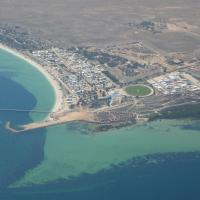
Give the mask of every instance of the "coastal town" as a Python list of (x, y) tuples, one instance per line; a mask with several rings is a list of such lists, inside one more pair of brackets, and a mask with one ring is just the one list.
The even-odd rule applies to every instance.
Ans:
[[(101, 125), (102, 128), (124, 126), (137, 123), (142, 123), (163, 116), (163, 111), (166, 113), (173, 112), (173, 108), (185, 105), (198, 105), (200, 101), (200, 73), (199, 68), (200, 60), (196, 57), (178, 53), (170, 54), (163, 54), (147, 46), (141, 41), (135, 41), (130, 43), (110, 46), (103, 48), (96, 48), (92, 46), (86, 47), (76, 47), (68, 48), (57, 47), (49, 42), (40, 42), (31, 36), (32, 43), (23, 42), (23, 48), (18, 38), (18, 34), (13, 34), (16, 28), (7, 30), (5, 38), (4, 36), (6, 26), (0, 29), (1, 48), (16, 54), (38, 68), (49, 80), (55, 89), (57, 98), (57, 102), (55, 107), (45, 120), (40, 122), (24, 125), (20, 129), (11, 128), (11, 122), (7, 123), (7, 128), (12, 131), (19, 132), (40, 128), (76, 120), (85, 121)], [(10, 40), (7, 38), (10, 37), (17, 42), (17, 46), (10, 46)], [(32, 44), (37, 44), (37, 48)], [(29, 41), (31, 39), (26, 35)]]
[(200, 0), (0, 0), (0, 200), (200, 200), (200, 41)]

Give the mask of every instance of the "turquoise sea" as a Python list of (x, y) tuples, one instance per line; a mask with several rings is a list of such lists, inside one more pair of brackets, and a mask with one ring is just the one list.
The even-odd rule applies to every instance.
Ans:
[[(75, 122), (53, 127), (31, 131), (23, 134), (12, 134), (5, 129), (5, 124), (8, 120), (15, 126), (42, 119), (46, 116), (40, 114), (28, 113), (4, 112), (0, 111), (0, 200), (80, 200), (141, 200), (145, 199), (159, 200), (200, 199), (200, 120), (183, 119), (185, 120), (159, 120), (145, 124), (110, 130), (105, 132), (94, 132), (94, 125), (83, 123)], [(51, 110), (55, 100), (54, 92), (49, 82), (34, 67), (22, 60), (4, 51), (0, 50), (0, 109), (5, 108), (34, 109)]]

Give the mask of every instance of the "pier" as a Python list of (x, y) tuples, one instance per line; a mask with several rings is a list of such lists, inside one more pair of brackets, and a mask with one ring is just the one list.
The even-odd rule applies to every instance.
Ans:
[(53, 113), (51, 114), (55, 113), (50, 111), (44, 110), (35, 110), (21, 109), (0, 109), (0, 113), (1, 111), (4, 112), (27, 112), (42, 113), (50, 114)]
[(21, 133), (41, 128), (45, 128), (51, 126), (62, 124), (73, 121), (81, 121), (94, 122), (94, 113), (85, 111), (81, 110), (83, 111), (77, 111), (65, 113), (62, 115), (55, 117), (39, 122), (35, 122), (28, 124), (23, 125), (16, 128), (15, 128), (11, 126), (11, 122), (8, 121), (5, 126), (6, 129), (13, 133)]

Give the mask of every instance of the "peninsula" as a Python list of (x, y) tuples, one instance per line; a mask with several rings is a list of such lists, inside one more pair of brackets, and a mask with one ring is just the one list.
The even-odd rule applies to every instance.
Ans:
[[(21, 38), (18, 38), (18, 34), (13, 34), (13, 28), (9, 36), (9, 28), (0, 28), (3, 38), (4, 32), (7, 34), (0, 47), (26, 61), (39, 70), (49, 81), (54, 89), (56, 98), (55, 104), (52, 110), (47, 112), (47, 116), (43, 121), (34, 123), (21, 125), (17, 127), (12, 127), (12, 122), (6, 123), (6, 128), (13, 132), (18, 133), (36, 129), (65, 123), (71, 121), (85, 121), (98, 124), (103, 127), (113, 127), (124, 126), (136, 123), (140, 123), (159, 118), (173, 116), (176, 108), (188, 105), (199, 107), (200, 99), (200, 82), (199, 59), (191, 55), (180, 53), (167, 54), (160, 51), (145, 44), (141, 41), (136, 41), (129, 43), (98, 48), (93, 46), (64, 48), (57, 46), (49, 41), (38, 41), (32, 37), (25, 39), (20, 44)], [(10, 45), (11, 38), (14, 42)], [(36, 43), (41, 45), (35, 46)]]

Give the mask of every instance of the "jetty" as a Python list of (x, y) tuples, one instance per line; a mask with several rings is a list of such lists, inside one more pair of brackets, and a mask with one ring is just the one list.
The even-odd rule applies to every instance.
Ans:
[(94, 114), (91, 112), (89, 112), (81, 110), (82, 111), (78, 111), (70, 112), (57, 116), (53, 116), (52, 118), (47, 118), (49, 119), (39, 122), (35, 122), (23, 125), (16, 128), (14, 128), (11, 126), (11, 122), (8, 121), (5, 126), (6, 129), (13, 133), (20, 133), (29, 131), (37, 129), (44, 128), (51, 126), (62, 124), (73, 121), (82, 121), (91, 122), (95, 122)]
[(55, 113), (50, 111), (44, 110), (35, 110), (21, 109), (0, 109), (0, 113), (1, 111), (4, 112), (27, 112), (38, 113), (42, 113), (46, 114), (51, 113), (51, 114)]

